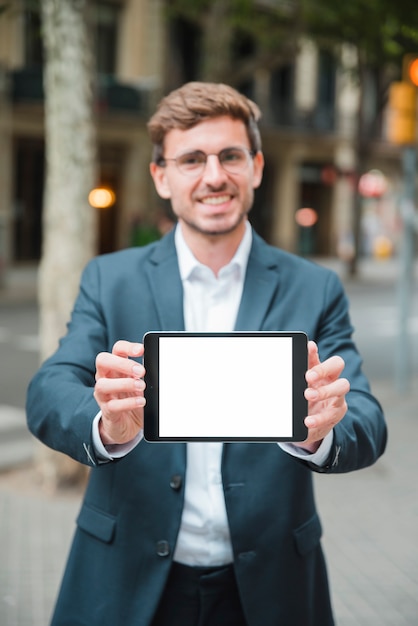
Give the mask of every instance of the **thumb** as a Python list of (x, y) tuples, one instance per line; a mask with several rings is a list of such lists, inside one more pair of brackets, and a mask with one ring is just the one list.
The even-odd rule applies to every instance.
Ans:
[(320, 363), (317, 344), (313, 341), (309, 341), (308, 344), (308, 369), (311, 369)]

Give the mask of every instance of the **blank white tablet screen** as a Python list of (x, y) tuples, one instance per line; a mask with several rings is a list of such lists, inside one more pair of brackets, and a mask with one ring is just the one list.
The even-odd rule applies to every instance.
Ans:
[(268, 337), (159, 337), (159, 437), (212, 438), (261, 438), (292, 437), (293, 392), (292, 387), (292, 337)]

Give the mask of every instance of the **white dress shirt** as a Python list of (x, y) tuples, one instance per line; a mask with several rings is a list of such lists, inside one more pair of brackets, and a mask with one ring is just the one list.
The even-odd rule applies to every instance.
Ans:
[[(223, 444), (219, 442), (195, 442), (187, 444), (187, 461), (184, 505), (179, 534), (173, 560), (189, 565), (220, 565), (232, 562), (233, 558), (221, 476), (221, 464)], [(215, 275), (210, 268), (198, 262), (184, 241), (180, 225), (176, 227), (175, 242), (184, 294), (184, 312), (185, 330), (193, 332), (228, 332), (234, 329), (242, 294), (247, 264), (252, 242), (251, 227), (247, 221), (245, 234), (233, 259)], [(128, 444), (120, 446), (103, 446), (98, 433), (99, 413), (93, 422), (93, 437), (96, 453), (105, 460), (112, 460), (125, 455), (141, 440), (142, 434)], [(314, 455), (289, 444), (278, 444), (289, 453), (321, 466), (329, 454), (333, 436), (331, 432)]]
[[(190, 565), (219, 565), (232, 562), (233, 557), (221, 477), (221, 461), (223, 444), (219, 442), (195, 442), (187, 444), (187, 468), (185, 488), (185, 500), (179, 534), (173, 560)], [(210, 268), (198, 262), (185, 243), (180, 226), (176, 228), (175, 239), (184, 294), (183, 302), (185, 329), (192, 332), (230, 332), (234, 328), (242, 293), (245, 274), (252, 241), (251, 229), (247, 221), (245, 234), (237, 251), (230, 263), (221, 269), (216, 277)]]

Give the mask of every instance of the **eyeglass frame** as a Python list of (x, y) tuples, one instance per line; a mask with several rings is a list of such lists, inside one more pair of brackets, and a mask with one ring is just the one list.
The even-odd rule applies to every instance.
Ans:
[[(169, 161), (174, 162), (179, 172), (186, 176), (199, 176), (205, 171), (207, 164), (208, 156), (216, 156), (220, 165), (224, 171), (230, 174), (236, 174), (244, 170), (246, 168), (232, 172), (225, 167), (220, 158), (221, 154), (229, 150), (236, 150), (243, 153), (247, 156), (247, 165), (250, 163), (251, 158), (253, 160), (258, 151), (242, 146), (229, 146), (216, 153), (206, 153), (202, 150), (192, 150), (184, 153), (172, 158), (168, 158), (161, 156), (157, 164), (161, 167), (165, 167)], [(188, 155), (192, 155), (195, 154), (202, 155), (205, 157), (205, 161), (201, 163), (202, 169), (198, 168), (197, 171), (184, 171), (178, 162), (179, 159)]]

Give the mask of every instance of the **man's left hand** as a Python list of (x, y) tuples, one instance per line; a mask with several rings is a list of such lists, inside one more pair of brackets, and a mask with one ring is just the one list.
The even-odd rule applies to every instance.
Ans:
[(346, 363), (340, 356), (333, 356), (321, 363), (318, 354), (318, 348), (315, 342), (308, 341), (308, 369), (306, 373), (306, 379), (308, 386), (305, 392), (305, 397), (308, 402), (308, 415), (304, 421), (308, 429), (308, 438), (297, 445), (312, 453), (316, 451), (324, 438), (345, 415), (347, 410), (346, 395), (351, 388), (348, 380), (340, 377)]

